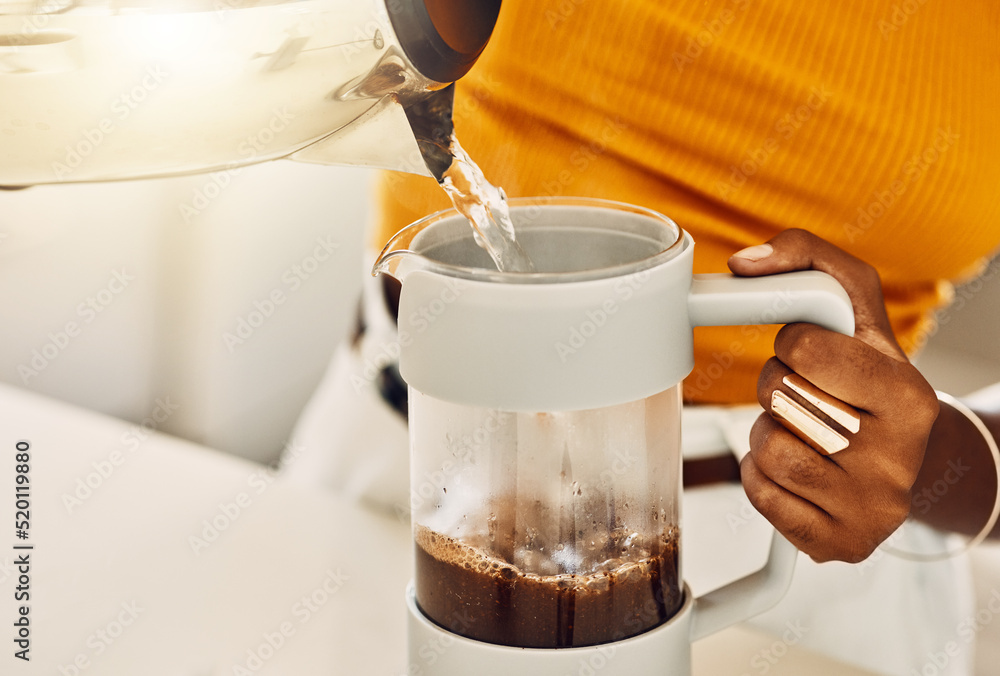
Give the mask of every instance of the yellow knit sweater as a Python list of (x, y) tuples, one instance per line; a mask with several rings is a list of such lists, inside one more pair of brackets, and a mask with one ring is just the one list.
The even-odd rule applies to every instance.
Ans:
[[(660, 0), (504, 0), (496, 32), (481, 60), (457, 87), (456, 128), (459, 139), (491, 180), (511, 196), (576, 195), (609, 198), (654, 208), (674, 219), (696, 239), (695, 272), (725, 272), (728, 255), (791, 227), (807, 228), (876, 266), (881, 273), (890, 319), (904, 348), (914, 353), (933, 329), (932, 314), (949, 297), (949, 282), (975, 273), (1000, 241), (1000, 4), (991, 0), (881, 0), (807, 3), (800, 0), (715, 0), (667, 2)], [(771, 354), (774, 330), (697, 329), (696, 367), (684, 385), (687, 400), (703, 402), (753, 402), (757, 371)], [(399, 228), (449, 203), (432, 179), (386, 174), (380, 185), (382, 215), (377, 237), (380, 246)]]

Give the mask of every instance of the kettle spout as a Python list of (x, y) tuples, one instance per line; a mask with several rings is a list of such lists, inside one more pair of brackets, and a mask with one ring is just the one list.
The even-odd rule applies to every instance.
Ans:
[(290, 155), (291, 159), (310, 163), (350, 165), (386, 169), (434, 177), (439, 183), (452, 162), (451, 141), (454, 131), (453, 118), (454, 84), (412, 101), (400, 99), (397, 94), (386, 94), (377, 103), (348, 125)]
[(404, 110), (424, 162), (431, 175), (440, 183), (453, 161), (452, 142), (454, 135), (453, 108), (454, 104), (455, 84), (432, 93), (428, 96), (410, 104), (404, 104)]

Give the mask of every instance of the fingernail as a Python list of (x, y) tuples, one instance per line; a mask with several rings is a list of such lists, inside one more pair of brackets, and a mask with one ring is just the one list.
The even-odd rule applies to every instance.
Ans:
[(755, 262), (770, 256), (773, 252), (773, 247), (769, 244), (761, 244), (746, 248), (732, 255), (735, 258), (739, 258)]

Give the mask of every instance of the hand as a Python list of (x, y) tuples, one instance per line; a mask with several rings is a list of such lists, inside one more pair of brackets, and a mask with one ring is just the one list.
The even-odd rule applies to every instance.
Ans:
[(729, 260), (730, 269), (739, 276), (757, 276), (797, 270), (817, 269), (833, 276), (846, 290), (855, 308), (856, 334), (852, 338), (809, 324), (789, 324), (780, 330), (775, 341), (775, 356), (766, 363), (758, 381), (758, 400), (769, 413), (772, 391), (785, 388), (781, 379), (793, 371), (827, 393), (854, 407), (861, 415), (860, 427), (847, 448), (830, 456), (822, 455), (783, 427), (768, 413), (761, 414), (750, 434), (751, 451), (741, 463), (741, 479), (751, 503), (793, 544), (817, 561), (861, 562), (907, 518), (911, 503), (911, 493), (922, 464), (929, 435), (939, 410), (936, 395), (896, 342), (886, 314), (879, 277), (874, 268), (820, 238), (799, 229), (782, 232), (766, 244), (741, 251)]

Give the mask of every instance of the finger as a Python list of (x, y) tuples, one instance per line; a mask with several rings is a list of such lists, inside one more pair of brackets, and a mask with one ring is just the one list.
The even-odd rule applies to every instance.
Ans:
[[(806, 379), (810, 384), (853, 408), (860, 418), (856, 433), (836, 424), (827, 424), (847, 439), (848, 446), (828, 459), (842, 468), (872, 474), (881, 470), (887, 473), (897, 472), (900, 465), (909, 466), (924, 447), (922, 438), (937, 416), (936, 399), (932, 390), (921, 398), (919, 392), (930, 388), (912, 366), (893, 361), (858, 341), (852, 341), (884, 364), (862, 366), (859, 372), (847, 367), (818, 369), (807, 359), (798, 374)], [(765, 363), (758, 381), (757, 398), (763, 409), (772, 415), (772, 398), (774, 390), (781, 390), (797, 401), (802, 400), (784, 381), (785, 377), (797, 372), (775, 356)], [(904, 378), (883, 373), (884, 369), (895, 368), (913, 370)], [(807, 404), (807, 408), (825, 422), (832, 423), (829, 416)], [(880, 451), (890, 443), (903, 449), (887, 454)], [(846, 338), (834, 333), (826, 332), (835, 342)], [(856, 356), (849, 362), (852, 367), (865, 361)], [(912, 472), (905, 472), (905, 479), (910, 480)]]
[(780, 233), (766, 243), (736, 253), (729, 260), (729, 267), (735, 274), (743, 276), (759, 276), (799, 270), (818, 270), (831, 275), (844, 287), (854, 307), (856, 323), (855, 336), (896, 359), (906, 360), (906, 356), (895, 340), (885, 309), (879, 276), (874, 268), (840, 248), (804, 230), (790, 229)]
[[(865, 487), (858, 475), (838, 467), (821, 473), (812, 472), (813, 485), (807, 486), (808, 481), (789, 482), (781, 473), (781, 451), (774, 450), (785, 443), (793, 456), (797, 447), (805, 453), (814, 453), (767, 416), (762, 414), (753, 429), (754, 449), (741, 462), (741, 480), (752, 505), (784, 535), (803, 551), (818, 561), (837, 560), (857, 562), (866, 558), (905, 518), (909, 503), (883, 482), (877, 480), (875, 488)], [(826, 457), (816, 456), (832, 465)], [(849, 454), (850, 448), (837, 455)]]
[(790, 373), (797, 373), (820, 389), (854, 407), (863, 411), (878, 410), (885, 404), (898, 376), (895, 368), (899, 363), (859, 340), (806, 323), (796, 323), (784, 326), (777, 334), (774, 344), (775, 357), (768, 361), (761, 373), (761, 378), (767, 380), (758, 384), (766, 387), (758, 395), (766, 409), (772, 389), (780, 388), (780, 380)]
[(785, 537), (800, 550), (818, 560), (829, 560), (836, 556), (831, 552), (829, 532), (836, 526), (834, 520), (819, 507), (780, 486), (761, 471), (752, 453), (744, 458), (740, 465), (742, 482), (748, 498), (753, 506)]
[[(849, 447), (852, 434), (858, 430), (855, 424), (849, 429), (837, 423), (829, 414), (806, 399), (787, 382), (786, 378), (797, 378), (804, 381), (801, 377), (776, 358), (772, 358), (765, 363), (758, 380), (757, 391), (758, 402), (765, 411), (794, 433), (797, 428), (801, 432), (798, 436), (817, 452), (828, 455), (841, 450), (840, 445), (845, 442)], [(789, 417), (787, 411), (783, 413), (775, 410), (775, 392), (783, 392), (788, 399), (806, 411), (799, 416)], [(811, 418), (815, 418), (819, 425), (827, 428), (831, 432), (815, 435)], [(861, 413), (852, 407), (841, 403), (842, 407), (847, 408), (860, 424)], [(828, 400), (839, 401), (824, 393), (823, 397)], [(806, 381), (808, 387), (819, 390)], [(800, 416), (810, 420), (798, 420)], [(795, 406), (787, 403), (786, 408)]]
[[(915, 424), (930, 425), (936, 417), (937, 407), (930, 404), (937, 401), (932, 388), (911, 364), (887, 357), (883, 352), (862, 341), (806, 323), (788, 324), (781, 329), (776, 337), (774, 346), (776, 358), (786, 367), (799, 374), (818, 388), (855, 408), (881, 419), (908, 418)], [(776, 374), (772, 372), (768, 377), (773, 380)]]
[[(758, 381), (757, 390), (758, 403), (768, 412), (772, 407), (774, 391), (780, 390), (797, 402), (805, 404), (805, 408), (826, 422), (834, 422), (838, 430), (842, 429), (852, 434), (858, 432), (862, 424), (858, 417), (863, 420), (868, 414), (866, 409), (857, 403), (857, 400), (845, 395), (843, 388), (829, 387), (830, 382), (840, 383), (840, 377), (823, 379), (826, 372), (820, 372), (818, 380), (828, 385), (829, 389), (824, 389), (795, 371), (775, 356), (763, 365)], [(821, 407), (812, 402), (794, 387), (794, 379), (791, 383), (785, 381), (796, 377), (806, 381), (805, 386), (819, 391), (822, 399), (836, 403), (836, 406)], [(836, 412), (831, 410), (836, 407), (846, 409), (855, 420), (846, 421), (846, 416), (839, 416), (845, 420), (838, 420)], [(854, 380), (846, 380), (853, 386)]]
[(761, 415), (751, 429), (750, 441), (756, 467), (765, 476), (777, 485), (807, 501), (816, 505), (828, 513), (836, 512), (827, 504), (831, 499), (830, 495), (842, 495), (850, 478), (836, 462), (833, 456), (821, 455), (788, 431), (770, 416)]

